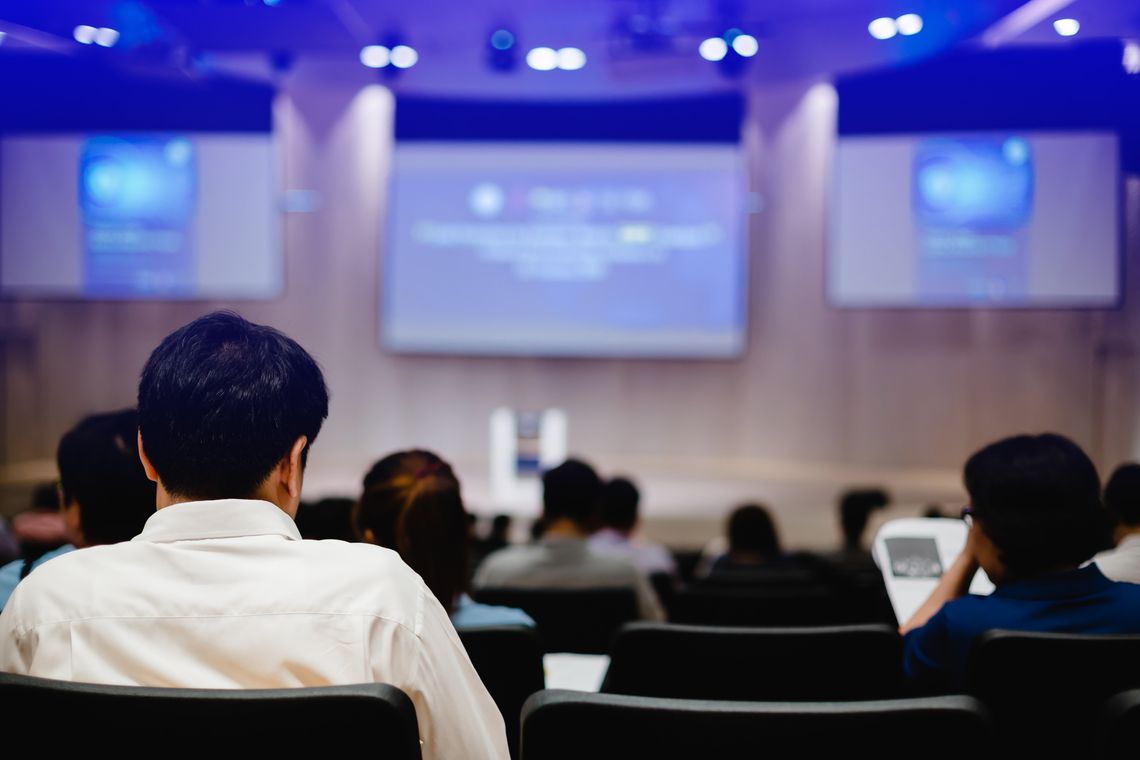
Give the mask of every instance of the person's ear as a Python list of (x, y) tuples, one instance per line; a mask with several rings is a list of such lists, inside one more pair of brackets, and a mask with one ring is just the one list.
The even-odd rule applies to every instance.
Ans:
[(61, 510), (67, 532), (72, 544), (78, 547), (86, 546), (86, 539), (82, 529), (81, 514), (81, 507), (77, 501), (73, 500), (62, 505)]
[(361, 536), (364, 542), (372, 544), (376, 544), (377, 543), (375, 535), (371, 528), (365, 528), (362, 533)]
[(137, 437), (137, 444), (139, 457), (144, 469), (147, 478), (153, 482), (158, 482), (158, 476), (156, 471), (146, 454), (143, 441), (142, 435), (140, 430)]
[(289, 453), (282, 463), (281, 480), (281, 487), (292, 500), (299, 503), (303, 478), (303, 456), (308, 444), (308, 437), (303, 435), (298, 437), (292, 446)]

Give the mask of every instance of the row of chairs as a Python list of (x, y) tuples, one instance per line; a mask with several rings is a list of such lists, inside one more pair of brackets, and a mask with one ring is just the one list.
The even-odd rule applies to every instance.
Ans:
[[(600, 691), (605, 694), (667, 699), (776, 702), (847, 702), (912, 698), (902, 679), (902, 642), (896, 630), (886, 625), (757, 629), (634, 623), (622, 627), (609, 648), (611, 661)], [(1081, 635), (991, 631), (980, 638), (971, 657), (967, 693), (987, 706), (997, 728), (999, 743), (1008, 748), (1035, 746), (1053, 751), (1067, 745), (1078, 751), (1106, 698), (1140, 686), (1140, 636)], [(527, 698), (543, 687), (539, 634), (525, 627), (460, 631), (460, 636), (473, 662), (507, 721), (509, 735), (515, 737)]]
[[(721, 581), (674, 589), (656, 583), (671, 622), (687, 624), (752, 627), (845, 625), (856, 623), (882, 623), (893, 627), (897, 625), (885, 599), (880, 604), (875, 589), (863, 595), (855, 589), (808, 584), (799, 585), (771, 584), (760, 585), (729, 583)], [(607, 654), (614, 635), (624, 625), (638, 619), (637, 601), (633, 592), (625, 589), (548, 589), (485, 588), (475, 591), (474, 600), (487, 604), (521, 608), (536, 621), (544, 651)]]
[[(521, 711), (521, 760), (621, 760), (785, 755), (814, 756), (840, 749), (851, 754), (903, 751), (938, 757), (996, 757), (1006, 753), (995, 739), (995, 724), (985, 704), (970, 696), (954, 696), (854, 702), (746, 702), (676, 699), (544, 690), (529, 697)], [(186, 753), (203, 750), (271, 752), (356, 747), (392, 760), (421, 759), (416, 713), (409, 697), (393, 686), (376, 684), (268, 690), (206, 690), (89, 685), (0, 673), (0, 693), (7, 710), (9, 745), (66, 753), (113, 751), (118, 758), (152, 756), (156, 751)], [(1080, 755), (1115, 758), (1133, 750), (1140, 724), (1140, 689), (1117, 694), (1101, 706), (1097, 726), (1080, 737)]]

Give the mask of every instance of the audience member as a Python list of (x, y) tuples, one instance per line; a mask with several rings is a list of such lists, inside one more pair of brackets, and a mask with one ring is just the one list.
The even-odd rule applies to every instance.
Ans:
[(376, 681), (390, 683), (406, 692), (415, 706), (425, 759), (508, 757), (503, 719), (471, 664), (443, 607), (419, 577), (392, 551), (368, 544), (302, 540), (295, 523), (307, 454), (327, 415), (328, 396), (321, 370), (307, 352), (285, 335), (226, 312), (200, 318), (169, 335), (148, 359), (138, 387), (139, 453), (148, 476), (157, 483), (157, 510), (136, 540), (72, 552), (44, 564), (19, 585), (0, 617), (0, 670), (82, 682), (206, 688), (274, 688)]
[(768, 510), (759, 504), (745, 504), (735, 509), (730, 515), (727, 526), (728, 551), (715, 559), (710, 566), (708, 574), (709, 578), (736, 575), (766, 568), (770, 569), (781, 565), (784, 558), (775, 524)]
[(472, 524), (472, 570), (476, 567), (489, 555), (508, 546), (510, 542), (509, 538), (511, 525), (511, 516), (506, 514), (498, 514), (492, 519), (490, 531), (486, 537), (480, 538), (474, 533), (474, 524)]
[(14, 561), (0, 569), (0, 608), (4, 607), (20, 580), (45, 562), (80, 547), (109, 544), (130, 540), (142, 530), (148, 518), (155, 513), (155, 484), (148, 479), (138, 456), (137, 447), (138, 416), (134, 409), (87, 417), (63, 436), (56, 453), (61, 485), (51, 490), (57, 494), (57, 504), (71, 541), (34, 559), (27, 558)]
[(869, 550), (865, 547), (863, 539), (872, 513), (887, 506), (890, 502), (890, 495), (881, 488), (851, 489), (842, 494), (839, 504), (840, 525), (843, 537), (843, 543), (840, 550), (826, 557), (841, 570), (851, 572), (873, 571), (877, 573), (877, 568)]
[(509, 547), (489, 556), (476, 570), (474, 587), (517, 588), (630, 588), (636, 592), (640, 617), (650, 620), (664, 620), (664, 615), (660, 603), (646, 576), (628, 561), (598, 554), (587, 546), (588, 525), (601, 497), (602, 482), (592, 467), (581, 461), (570, 459), (543, 475), (543, 536), (533, 544)]
[(408, 565), (417, 572), (449, 613), (456, 628), (504, 625), (534, 626), (534, 622), (523, 610), (475, 603), (467, 594), (469, 535), (467, 515), (462, 501), (459, 482), (449, 464), (433, 453), (421, 449), (394, 453), (378, 461), (365, 476), (362, 494), (351, 515), (356, 535), (362, 540), (396, 550)]
[(1104, 575), (1114, 580), (1140, 584), (1140, 464), (1128, 463), (1117, 468), (1110, 478), (1104, 490), (1104, 502), (1111, 518), (1115, 521), (1114, 534), (1115, 548), (1097, 555), (1094, 561)]
[[(963, 515), (971, 525), (965, 549), (944, 574), (933, 594), (904, 626), (905, 670), (910, 679), (927, 688), (961, 688), (968, 655), (976, 636), (989, 629), (1091, 633), (1140, 633), (1140, 586), (1108, 580), (1094, 563), (1081, 567), (1103, 544), (1108, 527), (1100, 499), (1099, 479), (1093, 464), (1077, 445), (1059, 435), (1009, 437), (979, 450), (965, 464), (964, 479), (970, 502)], [(997, 588), (988, 598), (966, 594), (977, 568), (982, 567)]]
[(597, 553), (628, 560), (646, 575), (664, 574), (674, 576), (678, 570), (671, 554), (665, 547), (641, 537), (635, 537), (639, 521), (640, 492), (631, 480), (619, 476), (610, 480), (603, 487), (599, 517), (602, 527), (589, 538), (589, 547)]
[(58, 482), (40, 484), (33, 492), (30, 508), (15, 515), (11, 524), (11, 534), (18, 547), (18, 556), (30, 563), (34, 563), (42, 556), (70, 544), (71, 538), (68, 533), (67, 526), (60, 508)]

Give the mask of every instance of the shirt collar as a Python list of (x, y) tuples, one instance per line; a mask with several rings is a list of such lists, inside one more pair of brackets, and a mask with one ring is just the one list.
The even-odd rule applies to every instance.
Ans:
[(293, 519), (277, 506), (267, 501), (239, 499), (218, 500), (178, 503), (158, 510), (147, 521), (141, 533), (132, 540), (161, 543), (189, 540), (229, 538), (264, 535), (280, 536), (289, 540), (301, 540), (301, 536)]
[(1001, 585), (993, 592), (994, 596), (1023, 599), (1061, 599), (1085, 597), (1106, 591), (1113, 585), (1113, 581), (1107, 579), (1094, 563), (1081, 568), (1050, 573), (1032, 578)]

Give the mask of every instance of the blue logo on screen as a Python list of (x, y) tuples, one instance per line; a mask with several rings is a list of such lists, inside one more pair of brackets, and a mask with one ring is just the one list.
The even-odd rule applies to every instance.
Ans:
[(913, 167), (913, 207), (917, 224), (926, 229), (956, 229), (1008, 231), (1024, 227), (1032, 217), (1034, 182), (1033, 156), (1029, 142), (1019, 137), (939, 139), (922, 140), (917, 147)]
[(186, 138), (100, 136), (86, 140), (80, 162), (79, 202), (84, 221), (89, 224), (117, 224), (160, 225), (185, 224), (194, 214), (196, 187), (193, 147)]

